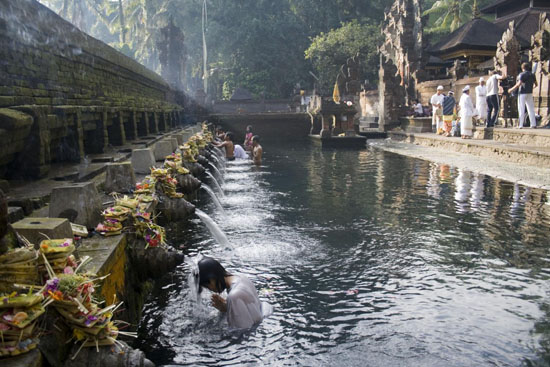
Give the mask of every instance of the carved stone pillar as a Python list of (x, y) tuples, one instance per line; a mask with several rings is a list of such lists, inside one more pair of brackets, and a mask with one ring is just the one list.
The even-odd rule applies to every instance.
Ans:
[[(520, 53), (520, 44), (515, 35), (514, 26), (514, 21), (511, 21), (508, 28), (503, 34), (502, 39), (498, 42), (496, 54), (494, 58), (495, 69), (502, 71), (502, 73), (507, 75), (515, 83), (520, 67), (521, 58)], [(505, 89), (502, 95), (501, 108), (499, 116), (503, 117), (508, 125), (510, 118), (517, 118), (518, 114), (516, 97), (511, 97)]]

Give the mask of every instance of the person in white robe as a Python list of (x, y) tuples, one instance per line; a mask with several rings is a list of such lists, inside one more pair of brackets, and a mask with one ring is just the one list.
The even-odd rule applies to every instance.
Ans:
[(485, 80), (482, 76), (479, 80), (479, 85), (475, 87), (476, 99), (476, 115), (479, 121), (485, 121), (487, 114), (488, 110), (487, 99), (486, 101), (487, 95), (487, 89), (485, 84)]
[(461, 127), (461, 139), (471, 139), (473, 135), (473, 125), (472, 118), (475, 114), (475, 110), (469, 93), (471, 88), (467, 85), (467, 86), (463, 88), (463, 93), (460, 100), (459, 104), (460, 108), (460, 115), (461, 119), (460, 123)]
[(441, 85), (437, 87), (437, 92), (431, 97), (430, 102), (432, 106), (432, 128), (433, 132), (439, 132), (437, 131), (443, 128), (442, 108), (443, 100), (444, 96), (443, 92), (444, 88)]

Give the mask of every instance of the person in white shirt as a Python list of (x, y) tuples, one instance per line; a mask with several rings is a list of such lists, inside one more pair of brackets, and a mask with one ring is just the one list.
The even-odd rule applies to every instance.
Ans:
[(538, 85), (535, 77), (531, 70), (531, 65), (526, 62), (522, 64), (522, 73), (519, 74), (517, 78), (517, 83), (507, 91), (511, 93), (519, 88), (518, 99), (519, 124), (518, 128), (523, 128), (526, 116), (525, 111), (526, 107), (529, 115), (530, 125), (531, 128), (536, 128), (537, 124), (534, 105), (533, 88)]
[(486, 94), (487, 110), (487, 114), (486, 127), (494, 127), (500, 109), (498, 96), (499, 90), (499, 80), (505, 78), (505, 76), (501, 76), (499, 71), (495, 70), (489, 78), (486, 84)]
[(460, 115), (461, 119), (460, 123), (461, 127), (461, 139), (470, 139), (473, 135), (473, 127), (472, 118), (475, 114), (475, 110), (470, 96), (469, 94), (470, 90), (470, 86), (468, 85), (463, 88), (463, 93), (460, 100), (459, 104), (460, 108)]
[(430, 102), (432, 106), (432, 112), (433, 110), (432, 119), (432, 131), (437, 132), (443, 129), (442, 112), (442, 105), (444, 96), (443, 91), (443, 86), (437, 86), (437, 93), (432, 96)]
[(417, 99), (415, 102), (413, 109), (414, 115), (416, 117), (420, 117), (424, 116), (424, 112), (423, 107), (419, 100)]
[(476, 99), (476, 113), (478, 120), (485, 120), (487, 113), (488, 109), (487, 102), (487, 89), (485, 85), (485, 81), (482, 76), (479, 80), (479, 85), (475, 87)]

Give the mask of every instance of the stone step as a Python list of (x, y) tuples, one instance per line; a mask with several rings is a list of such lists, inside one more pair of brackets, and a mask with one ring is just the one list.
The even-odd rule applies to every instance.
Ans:
[(8, 222), (10, 223), (14, 223), (22, 219), (26, 216), (22, 207), (17, 207), (9, 206), (8, 209)]
[(497, 142), (508, 144), (516, 144), (519, 146), (544, 147), (550, 147), (550, 129), (544, 128), (539, 128), (535, 129), (527, 128), (520, 129), (514, 128), (495, 128), (489, 129), (482, 127), (474, 127), (474, 138), (491, 139)]
[(542, 167), (550, 167), (550, 146), (545, 147), (517, 144), (510, 144), (499, 141), (491, 140), (480, 140), (470, 139), (466, 140), (456, 137), (446, 137), (430, 133), (409, 133), (393, 131), (387, 133), (391, 139), (399, 141), (406, 141), (414, 144), (442, 149), (451, 152), (457, 152), (486, 157), (491, 157), (497, 160), (501, 160), (524, 165)]

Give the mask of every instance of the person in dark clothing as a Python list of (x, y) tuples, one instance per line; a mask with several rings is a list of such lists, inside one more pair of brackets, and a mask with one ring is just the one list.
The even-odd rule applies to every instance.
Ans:
[(443, 120), (444, 124), (443, 133), (447, 137), (451, 135), (453, 117), (455, 113), (455, 109), (456, 101), (454, 97), (454, 91), (449, 91), (447, 95), (443, 99), (442, 107), (443, 109)]
[(522, 68), (523, 72), (518, 75), (517, 83), (513, 87), (509, 89), (509, 93), (511, 93), (517, 89), (519, 89), (518, 100), (519, 122), (518, 128), (523, 128), (526, 116), (525, 111), (526, 107), (528, 112), (530, 121), (530, 127), (535, 129), (537, 125), (534, 106), (533, 91), (533, 87), (538, 85), (535, 77), (531, 70), (529, 63), (523, 63)]

